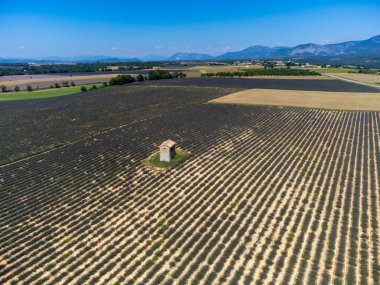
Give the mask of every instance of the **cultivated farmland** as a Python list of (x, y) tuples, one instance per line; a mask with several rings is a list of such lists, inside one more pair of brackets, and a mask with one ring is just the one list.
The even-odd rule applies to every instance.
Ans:
[(95, 85), (97, 89), (105, 86), (98, 84), (93, 84), (89, 85), (73, 86), (61, 88), (42, 89), (33, 91), (33, 92), (29, 91), (25, 91), (11, 92), (0, 93), (0, 101), (8, 101), (21, 100), (36, 99), (56, 97), (69, 95), (74, 94), (81, 92), (81, 88), (86, 87), (86, 89), (91, 89)]
[[(15, 86), (19, 86), (22, 89), (26, 89), (27, 85), (32, 86), (33, 89), (38, 88), (48, 88), (56, 83), (62, 84), (62, 82), (68, 82), (70, 85), (72, 81), (77, 85), (91, 84), (96, 83), (102, 83), (109, 80), (118, 74), (96, 74), (94, 75), (76, 75), (72, 76), (64, 75), (39, 75), (27, 76), (23, 75), (17, 76), (3, 76), (6, 78), (13, 78), (10, 80), (1, 80), (0, 84), (5, 86), (11, 90), (13, 90)], [(16, 79), (20, 77), (22, 79)]]
[[(219, 79), (189, 79), (152, 82), (92, 91), (82, 94), (43, 100), (0, 103), (0, 123), (7, 127), (2, 131), (0, 181), (0, 283), (9, 284), (320, 284), (380, 284), (380, 170), (380, 114), (376, 112), (331, 111), (285, 107), (251, 106), (220, 104), (203, 104), (213, 99), (248, 88), (290, 88), (298, 81), (234, 79)], [(175, 140), (181, 148), (191, 151), (190, 157), (175, 167), (162, 172), (152, 171), (143, 164), (144, 159), (156, 151), (159, 144), (169, 138)], [(333, 80), (301, 80), (298, 88), (311, 89), (379, 92), (371, 88)]]
[(241, 104), (263, 105), (286, 106), (314, 108), (336, 110), (352, 110), (375, 111), (380, 111), (380, 97), (379, 93), (368, 93), (346, 92), (332, 92), (288, 90), (266, 89), (250, 89), (227, 95), (223, 97), (212, 100), (211, 102), (216, 103)]
[(339, 74), (331, 74), (333, 75), (344, 78), (356, 81), (365, 83), (376, 84), (380, 86), (380, 75), (378, 74), (373, 74), (347, 73), (343, 74), (337, 73)]
[[(56, 83), (62, 84), (64, 82), (68, 82), (70, 85), (72, 81), (76, 85), (94, 84), (99, 83), (108, 82), (112, 78), (120, 74), (129, 74), (135, 76), (139, 74), (148, 75), (150, 69), (145, 69), (141, 70), (117, 71), (107, 72), (79, 73), (67, 74), (68, 73), (53, 74), (44, 74), (22, 75), (0, 76), (0, 86), (3, 85), (7, 87), (8, 89), (13, 90), (16, 85), (22, 90), (26, 89), (29, 84), (34, 89), (43, 89), (48, 88)], [(168, 71), (173, 72), (186, 72), (187, 74), (191, 74), (196, 72), (196, 70), (172, 69), (167, 69)]]

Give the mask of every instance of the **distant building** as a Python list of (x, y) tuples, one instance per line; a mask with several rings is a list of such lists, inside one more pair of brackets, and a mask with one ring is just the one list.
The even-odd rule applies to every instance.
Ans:
[(176, 149), (176, 144), (174, 141), (170, 140), (165, 140), (160, 146), (160, 161), (170, 162), (174, 157), (176, 153), (175, 147)]

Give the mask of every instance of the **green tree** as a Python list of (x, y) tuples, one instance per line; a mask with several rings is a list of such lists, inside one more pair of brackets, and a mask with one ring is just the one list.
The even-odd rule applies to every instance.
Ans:
[(179, 72), (175, 74), (175, 77), (178, 78), (186, 78), (187, 75), (185, 74), (187, 73)]
[(138, 80), (139, 82), (144, 81), (144, 76), (141, 74), (139, 74), (136, 78), (137, 82)]
[(159, 70), (153, 70), (149, 72), (148, 77), (149, 80), (153, 80), (168, 79), (172, 79), (173, 77), (171, 73), (167, 71)]
[(266, 62), (263, 64), (264, 68), (271, 69), (272, 69), (276, 66), (272, 63), (270, 62)]
[(136, 80), (135, 78), (129, 75), (118, 75), (110, 80), (109, 85), (112, 86), (117, 85), (121, 85), (135, 82)]

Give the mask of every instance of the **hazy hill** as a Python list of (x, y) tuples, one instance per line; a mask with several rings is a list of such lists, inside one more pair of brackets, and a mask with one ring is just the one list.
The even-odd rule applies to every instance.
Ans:
[(189, 53), (177, 53), (173, 55), (170, 57), (166, 59), (169, 61), (178, 61), (195, 60), (206, 60), (213, 59), (213, 56), (207, 54)]

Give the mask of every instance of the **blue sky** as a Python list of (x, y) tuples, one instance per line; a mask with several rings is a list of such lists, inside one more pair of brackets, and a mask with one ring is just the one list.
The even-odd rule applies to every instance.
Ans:
[(130, 1), (126, 0), (100, 1), (48, 1), (0, 0), (0, 28), (1, 32), (0, 57), (29, 57), (40, 58), (48, 56), (79, 56), (104, 55), (130, 57), (141, 57), (152, 54), (157, 54), (167, 56), (179, 51), (205, 53), (216, 55), (229, 51), (240, 50), (249, 46), (259, 44), (271, 46), (285, 45), (289, 46), (311, 42), (322, 44), (351, 40), (365, 39), (380, 34), (380, 0), (364, 0), (360, 1), (346, 0), (329, 1), (325, 0), (313, 1), (244, 1), (240, 0), (230, 1), (199, 0), (165, 1)]

